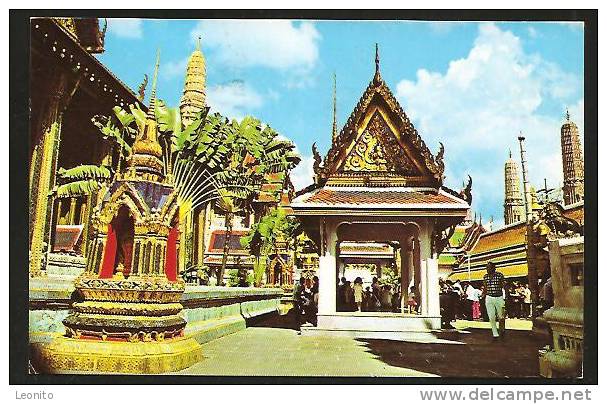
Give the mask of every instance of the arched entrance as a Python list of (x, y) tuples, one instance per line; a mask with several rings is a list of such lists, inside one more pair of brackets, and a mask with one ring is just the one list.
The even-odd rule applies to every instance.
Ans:
[[(414, 222), (347, 221), (337, 225), (336, 267), (337, 275), (345, 274), (343, 261), (340, 246), (345, 242), (353, 242), (362, 243), (366, 242), (379, 243), (389, 243), (395, 248), (399, 259), (396, 265), (398, 283), (390, 286), (390, 293), (398, 295), (398, 299), (393, 305), (395, 310), (404, 313), (406, 306), (406, 299), (411, 287), (415, 288), (418, 297), (421, 286), (421, 280), (420, 243), (419, 239), (420, 229), (418, 224)], [(369, 279), (363, 280), (364, 284), (370, 283)], [(349, 282), (354, 281), (343, 276)], [(335, 295), (338, 300), (340, 295)]]
[(104, 254), (104, 259), (100, 274), (100, 278), (110, 278), (120, 271), (126, 278), (131, 274), (134, 236), (134, 220), (130, 210), (126, 205), (122, 205), (113, 219), (108, 226), (108, 231)]

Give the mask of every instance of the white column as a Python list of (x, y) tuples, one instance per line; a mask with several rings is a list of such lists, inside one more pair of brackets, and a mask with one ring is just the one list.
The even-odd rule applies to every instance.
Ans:
[[(440, 315), (438, 287), (438, 268), (437, 261), (431, 257), (431, 239), (432, 229), (428, 223), (422, 223), (419, 235), (420, 247), (420, 276), (419, 280), (421, 301), (421, 309), (422, 315)], [(438, 312), (435, 311), (438, 306)]]
[(420, 298), (421, 312), (422, 315), (428, 315), (428, 300), (427, 267), (427, 260), (422, 258), (420, 265), (419, 273), (420, 277), (419, 279), (419, 283), (415, 282), (418, 284)]
[[(335, 225), (328, 220), (323, 231), (323, 226), (321, 223), (321, 243), (325, 243), (326, 247), (319, 259), (319, 268), (318, 272), (319, 282), (319, 293), (318, 314), (331, 314), (336, 312), (336, 273), (337, 268), (336, 253), (336, 246), (337, 238)], [(327, 240), (322, 240), (325, 236)]]
[(438, 260), (435, 258), (428, 258), (426, 261), (426, 298), (427, 306), (426, 304), (427, 315), (432, 316), (440, 316), (440, 307), (438, 277)]

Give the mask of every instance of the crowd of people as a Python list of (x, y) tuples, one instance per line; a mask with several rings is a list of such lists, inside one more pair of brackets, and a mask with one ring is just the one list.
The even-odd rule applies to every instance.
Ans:
[[(375, 312), (379, 311), (390, 312), (396, 312), (400, 311), (400, 302), (401, 294), (399, 285), (381, 284), (377, 277), (373, 277), (372, 281), (370, 286), (364, 287), (362, 277), (356, 277), (352, 282), (343, 277), (337, 281), (337, 297), (336, 306), (338, 312)], [(409, 312), (416, 313), (418, 306), (418, 298), (414, 287), (409, 291), (407, 302)]]
[[(401, 291), (399, 285), (382, 284), (377, 277), (373, 277), (371, 284), (365, 287), (361, 277), (356, 277), (352, 282), (343, 277), (337, 280), (336, 291), (336, 308), (338, 312), (400, 312)], [(298, 326), (302, 324), (316, 325), (316, 315), (318, 311), (318, 295), (319, 287), (318, 276), (309, 279), (302, 277), (295, 285), (293, 291), (293, 306)], [(419, 298), (415, 287), (411, 287), (407, 293), (405, 305), (406, 312), (413, 314), (419, 314)]]
[[(473, 282), (464, 282), (439, 279), (440, 291), (440, 303), (444, 326), (448, 328), (451, 327), (450, 322), (457, 319), (476, 320), (488, 321), (488, 316), (485, 301), (485, 287), (481, 280), (477, 283)], [(505, 310), (505, 316), (509, 318), (515, 318), (526, 319), (532, 316), (532, 306), (531, 291), (528, 284), (516, 281), (512, 282), (506, 281), (504, 288)]]

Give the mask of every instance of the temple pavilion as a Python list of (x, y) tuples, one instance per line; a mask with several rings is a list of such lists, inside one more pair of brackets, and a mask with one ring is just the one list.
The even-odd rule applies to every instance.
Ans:
[[(376, 337), (439, 329), (441, 324), (440, 317), (438, 275), (438, 254), (447, 243), (450, 231), (465, 218), (469, 211), (471, 199), (471, 183), (460, 193), (443, 186), (444, 169), (442, 144), (436, 156), (430, 151), (383, 79), (380, 72), (379, 53), (376, 46), (375, 74), (340, 133), (333, 124), (332, 146), (323, 160), (314, 147), (315, 161), (315, 182), (291, 202), (292, 213), (301, 220), (307, 233), (319, 247), (319, 298), (317, 327), (306, 328), (303, 333), (344, 333), (348, 335), (372, 334)], [(421, 314), (404, 314), (404, 299), (401, 298), (401, 311), (397, 313), (377, 312), (337, 312), (336, 291), (338, 273), (343, 275), (343, 267), (353, 243), (383, 243), (397, 249), (401, 296), (406, 296), (411, 287), (416, 287)]]

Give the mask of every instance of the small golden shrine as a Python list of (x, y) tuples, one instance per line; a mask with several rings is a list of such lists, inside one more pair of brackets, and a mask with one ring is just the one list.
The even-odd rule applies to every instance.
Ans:
[(82, 371), (128, 373), (157, 373), (174, 371), (188, 367), (201, 359), (201, 349), (197, 342), (184, 336), (186, 321), (179, 315), (183, 308), (180, 301), (185, 288), (184, 282), (177, 278), (178, 216), (177, 194), (172, 185), (165, 179), (161, 148), (157, 139), (157, 124), (155, 116), (156, 86), (159, 63), (159, 56), (155, 68), (150, 104), (145, 122), (136, 138), (126, 170), (111, 185), (93, 218), (94, 238), (87, 269), (75, 282), (76, 291), (80, 299), (73, 303), (70, 313), (64, 322), (67, 334), (54, 340), (42, 353), (48, 372)]

